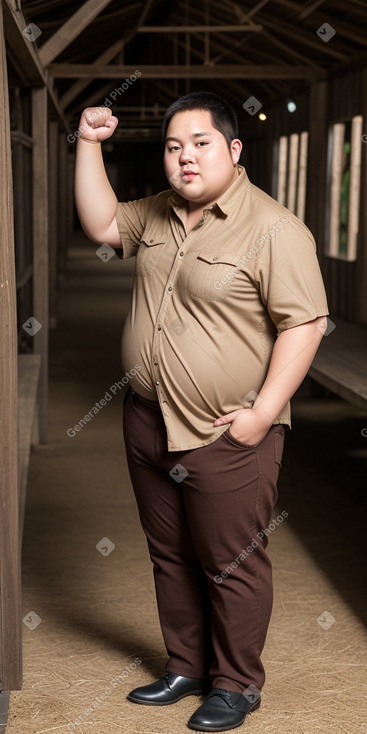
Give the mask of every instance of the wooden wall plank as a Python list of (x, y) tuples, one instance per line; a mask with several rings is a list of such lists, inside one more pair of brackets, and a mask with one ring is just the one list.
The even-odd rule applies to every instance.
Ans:
[[(66, 218), (66, 214), (68, 206), (68, 200), (69, 196), (68, 189), (68, 144), (65, 134), (59, 133), (59, 140), (59, 210), (60, 214), (59, 219), (59, 238), (58, 261), (58, 283), (62, 278), (66, 262), (68, 247), (68, 226)], [(72, 184), (72, 195), (74, 188)]]
[(308, 125), (309, 137), (308, 160), (306, 216), (306, 222), (315, 237), (318, 253), (321, 265), (324, 259), (325, 247), (325, 216), (326, 194), (326, 167), (328, 116), (328, 88), (326, 80), (311, 85), (309, 103), (309, 118)]
[(49, 325), (52, 329), (56, 328), (57, 316), (57, 309), (56, 305), (57, 299), (57, 257), (58, 253), (59, 223), (59, 205), (58, 178), (59, 174), (58, 137), (58, 122), (55, 120), (51, 120), (49, 130), (49, 220), (52, 225), (49, 229)]
[(360, 229), (357, 248), (358, 267), (357, 278), (357, 322), (367, 326), (367, 248), (366, 244), (367, 240), (367, 207), (365, 203), (366, 199), (367, 185), (367, 95), (365, 90), (367, 89), (367, 66), (360, 71), (361, 86), (360, 91), (360, 111), (363, 116), (363, 123), (361, 173), (361, 201), (360, 224)]
[(0, 181), (0, 271), (1, 297), (0, 320), (0, 401), (1, 407), (0, 430), (0, 461), (1, 471), (0, 494), (0, 551), (1, 555), (0, 580), (0, 687), (4, 690), (20, 689), (22, 672), (21, 639), (20, 555), (19, 550), (18, 443), (17, 430), (17, 340), (13, 213), (13, 207), (9, 104), (2, 8), (0, 3), (0, 44), (1, 48), (0, 81), (0, 127), (2, 131), (0, 138), (0, 169), (2, 173)]
[(32, 136), (34, 141), (33, 152), (33, 307), (34, 311), (33, 315), (42, 326), (34, 336), (34, 354), (41, 354), (41, 365), (39, 403), (39, 435), (40, 443), (46, 443), (48, 379), (48, 283), (49, 276), (48, 267), (48, 238), (49, 234), (48, 201), (48, 132), (47, 109), (47, 88), (34, 88), (32, 92)]

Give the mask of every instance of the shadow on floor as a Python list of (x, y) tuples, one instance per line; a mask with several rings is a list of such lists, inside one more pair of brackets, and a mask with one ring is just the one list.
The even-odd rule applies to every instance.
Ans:
[(366, 574), (366, 556), (365, 547), (367, 508), (367, 438), (364, 434), (367, 426), (366, 414), (306, 379), (292, 401), (292, 431), (287, 432), (283, 463), (283, 469), (279, 483), (279, 493), (282, 505), (289, 513), (288, 523), (315, 562), (362, 622), (367, 623)]

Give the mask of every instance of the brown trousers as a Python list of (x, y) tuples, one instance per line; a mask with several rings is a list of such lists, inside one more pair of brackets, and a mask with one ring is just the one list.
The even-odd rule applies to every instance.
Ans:
[(159, 404), (146, 399), (129, 389), (125, 397), (123, 423), (127, 460), (143, 529), (146, 535), (151, 559), (154, 565), (154, 576), (160, 624), (169, 659), (165, 670), (188, 677), (209, 679), (211, 686), (243, 693), (250, 685), (262, 689), (265, 677), (260, 657), (264, 644), (272, 608), (272, 577), (271, 564), (265, 550), (274, 506), (277, 498), (277, 482), (284, 443), (284, 425), (274, 425), (256, 448), (246, 446), (235, 439), (227, 430), (209, 446), (184, 451), (168, 452), (165, 425)]

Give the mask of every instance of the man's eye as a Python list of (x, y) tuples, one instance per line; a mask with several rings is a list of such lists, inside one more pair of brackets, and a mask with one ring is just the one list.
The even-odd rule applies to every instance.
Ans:
[(208, 144), (208, 143), (204, 141), (200, 141), (196, 144), (199, 146), (204, 146)]
[(169, 152), (172, 152), (174, 150), (178, 150), (179, 148), (179, 146), (173, 146), (168, 148)]

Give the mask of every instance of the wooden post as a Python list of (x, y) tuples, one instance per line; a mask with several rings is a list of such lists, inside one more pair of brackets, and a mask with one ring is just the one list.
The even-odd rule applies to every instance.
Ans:
[(17, 340), (13, 213), (11, 152), (8, 86), (2, 8), (0, 3), (0, 45), (1, 49), (0, 78), (0, 127), (2, 131), (0, 138), (0, 169), (2, 173), (0, 183), (0, 288), (1, 296), (0, 319), (0, 402), (1, 406), (0, 427), (0, 463), (1, 469), (0, 492), (0, 547), (1, 559), (0, 582), (0, 686), (2, 690), (21, 689), (22, 662), (21, 649), (21, 622), (19, 526), (17, 407)]
[[(363, 92), (360, 97), (361, 113), (363, 115), (364, 125), (362, 137), (361, 179), (360, 186), (361, 190), (360, 209), (360, 227), (357, 258), (358, 256), (358, 262), (357, 281), (358, 285), (357, 290), (357, 322), (362, 325), (367, 326), (367, 255), (365, 246), (367, 235), (367, 208), (365, 205), (365, 199), (367, 188), (367, 104), (366, 95)], [(360, 89), (364, 90), (367, 83), (367, 68), (363, 68), (360, 73)]]
[(65, 133), (59, 133), (59, 203), (58, 201), (60, 215), (59, 216), (59, 241), (58, 264), (58, 283), (62, 280), (66, 260), (68, 244), (67, 240), (68, 234), (68, 230), (66, 218), (68, 195), (67, 186), (68, 188), (68, 166), (67, 162), (68, 156), (68, 145)]
[(48, 144), (47, 111), (47, 87), (32, 89), (32, 136), (34, 141), (33, 154), (33, 304), (34, 316), (41, 325), (41, 327), (34, 336), (34, 353), (41, 355), (40, 389), (39, 396), (39, 439), (41, 444), (46, 442), (48, 380), (48, 281), (49, 277), (48, 268)]
[(68, 255), (69, 249), (72, 244), (74, 233), (74, 213), (75, 209), (74, 198), (74, 181), (75, 159), (75, 155), (67, 149), (67, 188), (66, 211), (67, 233), (67, 246), (66, 255)]
[(49, 231), (49, 325), (52, 329), (56, 328), (57, 316), (57, 264), (59, 229), (59, 211), (58, 162), (59, 158), (58, 153), (58, 122), (55, 120), (50, 121), (49, 137), (49, 220), (51, 224)]
[(306, 223), (315, 237), (321, 266), (325, 260), (325, 223), (326, 199), (327, 194), (326, 187), (327, 132), (328, 128), (328, 81), (321, 81), (311, 85), (310, 90), (309, 115), (309, 138), (306, 211)]

